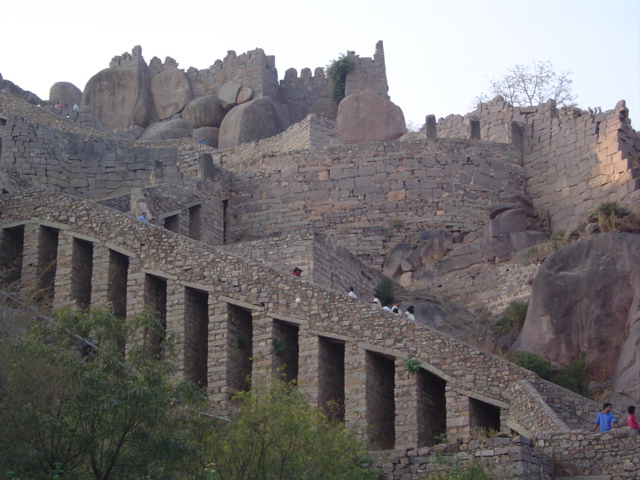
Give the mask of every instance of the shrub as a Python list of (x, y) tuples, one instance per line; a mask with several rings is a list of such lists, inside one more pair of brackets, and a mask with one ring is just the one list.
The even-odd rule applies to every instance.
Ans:
[(395, 230), (399, 230), (400, 229), (404, 226), (404, 222), (402, 220), (396, 219), (397, 220), (392, 220), (390, 223), (390, 228)]
[(374, 291), (376, 297), (381, 301), (382, 305), (392, 305), (395, 301), (395, 283), (390, 278), (384, 277), (386, 278), (381, 279)]
[(483, 466), (477, 462), (464, 462), (459, 456), (449, 457), (438, 454), (436, 458), (436, 464), (441, 468), (437, 471), (429, 474), (425, 477), (425, 480), (488, 480), (488, 476), (485, 472)]
[(410, 374), (415, 374), (419, 371), (420, 367), (420, 362), (418, 359), (414, 358), (408, 358), (404, 360), (403, 365), (404, 369)]
[(516, 352), (512, 352), (507, 355), (508, 360), (539, 375), (542, 379), (550, 380), (553, 372), (553, 366), (549, 360), (537, 354), (523, 351)]
[(524, 323), (529, 303), (526, 301), (512, 301), (505, 311), (504, 315), (496, 322), (494, 323), (493, 328), (494, 334), (499, 336), (507, 333), (511, 333), (516, 337), (520, 332)]
[(338, 104), (344, 99), (346, 90), (346, 80), (347, 74), (353, 70), (355, 66), (352, 59), (341, 53), (338, 58), (329, 64), (326, 69), (326, 74), (328, 78), (332, 83), (333, 88), (332, 93), (332, 98), (335, 103)]
[(551, 376), (550, 381), (569, 390), (584, 396), (589, 396), (586, 379), (586, 357), (585, 352), (581, 352), (578, 358), (572, 360), (566, 368), (562, 369), (558, 369), (553, 372)]
[(636, 213), (631, 211), (622, 205), (617, 201), (603, 202), (587, 213), (587, 219), (589, 223), (596, 223), (598, 227), (599, 232), (603, 233), (608, 232), (638, 232), (640, 229), (640, 222)]

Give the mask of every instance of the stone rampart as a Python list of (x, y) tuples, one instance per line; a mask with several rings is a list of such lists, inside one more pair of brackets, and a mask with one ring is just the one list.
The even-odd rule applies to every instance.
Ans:
[(385, 99), (389, 100), (385, 61), (383, 43), (382, 41), (378, 41), (376, 45), (376, 50), (372, 59), (367, 57), (362, 58), (354, 52), (348, 52), (347, 56), (353, 63), (354, 69), (347, 75), (345, 91), (345, 95), (348, 96), (364, 90), (369, 90)]
[(636, 197), (640, 140), (636, 132), (631, 128), (627, 110), (623, 101), (619, 102), (614, 109), (595, 114), (575, 109), (557, 110), (551, 101), (539, 106), (522, 108), (513, 107), (498, 97), (490, 102), (478, 105), (477, 109), (463, 116), (451, 115), (439, 121), (437, 125), (438, 138), (475, 138), (502, 143), (516, 142), (513, 123), (520, 124), (523, 150), (523, 162), (527, 193), (532, 200), (536, 209), (550, 213), (554, 231), (573, 228), (583, 219), (585, 214), (599, 203), (614, 200), (631, 201)]
[(305, 232), (322, 231), (352, 252), (378, 262), (394, 243), (403, 239), (403, 235), (423, 229), (447, 228), (454, 231), (479, 229), (486, 221), (488, 207), (499, 202), (501, 195), (521, 191), (523, 187), (522, 168), (518, 151), (514, 146), (457, 140), (437, 140), (367, 144), (285, 153), (275, 152), (241, 158), (237, 155), (221, 156), (221, 165), (235, 174), (232, 190), (236, 193), (229, 201), (229, 238), (258, 238), (269, 234), (297, 230)]
[(207, 69), (199, 70), (191, 66), (186, 72), (192, 86), (194, 98), (217, 92), (220, 87), (228, 82), (236, 82), (252, 89), (256, 98), (266, 96), (270, 97), (276, 101), (280, 101), (278, 79), (274, 56), (267, 56), (260, 48), (238, 55), (233, 51), (228, 51), (227, 56), (222, 60), (217, 60)]
[(323, 67), (319, 67), (314, 70), (313, 76), (309, 68), (303, 68), (299, 77), (294, 67), (287, 70), (284, 77), (280, 82), (280, 97), (283, 103), (287, 106), (292, 122), (298, 122), (307, 116), (311, 107), (320, 98), (331, 99), (331, 84), (325, 76)]

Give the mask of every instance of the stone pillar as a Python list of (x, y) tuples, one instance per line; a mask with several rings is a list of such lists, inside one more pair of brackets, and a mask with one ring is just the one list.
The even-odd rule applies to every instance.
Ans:
[(395, 358), (395, 407), (396, 411), (395, 426), (395, 450), (405, 448), (416, 447), (418, 442), (417, 417), (417, 406), (418, 402), (417, 393), (417, 374), (408, 374), (403, 365), (403, 359)]
[(91, 296), (91, 302), (92, 306), (104, 306), (108, 304), (107, 293), (109, 282), (109, 249), (105, 245), (95, 243), (93, 249), (92, 289)]
[(258, 378), (270, 379), (274, 375), (273, 364), (273, 319), (262, 312), (252, 311), (253, 319), (253, 373), (252, 384)]
[(366, 438), (367, 432), (366, 407), (366, 384), (365, 361), (365, 350), (356, 343), (345, 343), (345, 426), (356, 433), (362, 438)]
[(216, 404), (223, 405), (230, 399), (234, 392), (230, 392), (227, 386), (227, 377), (228, 347), (229, 341), (227, 323), (228, 323), (227, 302), (215, 300), (215, 295), (210, 295), (209, 306), (209, 337), (208, 382), (208, 396), (209, 400)]
[(185, 314), (185, 296), (184, 285), (173, 277), (166, 280), (167, 297), (166, 312), (166, 328), (167, 334), (171, 334), (175, 340), (175, 350), (177, 366), (181, 377), (184, 373), (185, 353), (184, 349), (185, 335), (185, 326), (184, 322)]
[(453, 436), (470, 433), (469, 424), (469, 397), (459, 393), (447, 384), (446, 389), (447, 433), (449, 436)]
[(39, 246), (39, 234), (40, 226), (37, 224), (27, 223), (24, 227), (23, 252), (22, 257), (22, 266), (20, 278), (21, 292), (33, 298), (38, 296), (38, 278), (39, 274), (38, 270)]
[(427, 115), (425, 119), (425, 131), (427, 139), (437, 139), (437, 126), (436, 119), (435, 115)]
[(319, 355), (318, 336), (311, 333), (308, 324), (301, 324), (299, 327), (299, 346), (298, 369), (298, 385), (305, 395), (309, 403), (318, 407), (318, 357)]
[(60, 232), (59, 239), (57, 257), (57, 266), (55, 278), (55, 286), (53, 306), (55, 309), (67, 306), (75, 306), (71, 296), (71, 286), (73, 243), (73, 237), (65, 232)]
[(214, 169), (213, 158), (209, 153), (204, 153), (199, 155), (198, 160), (198, 177), (204, 180), (209, 179), (214, 180)]

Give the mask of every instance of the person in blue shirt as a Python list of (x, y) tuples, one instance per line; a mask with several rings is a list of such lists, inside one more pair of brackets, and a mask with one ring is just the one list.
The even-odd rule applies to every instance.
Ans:
[(614, 426), (617, 422), (614, 415), (611, 411), (612, 406), (611, 403), (603, 403), (603, 411), (598, 414), (593, 425), (592, 432), (599, 426), (601, 433), (606, 432), (614, 428)]

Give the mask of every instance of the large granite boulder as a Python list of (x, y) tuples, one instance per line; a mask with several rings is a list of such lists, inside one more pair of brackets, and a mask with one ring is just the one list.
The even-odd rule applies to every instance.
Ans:
[(212, 147), (217, 148), (218, 146), (219, 133), (220, 129), (216, 127), (202, 127), (194, 130), (192, 135), (193, 139), (199, 142), (203, 142), (207, 145)]
[(164, 120), (181, 111), (192, 99), (192, 94), (190, 84), (187, 76), (183, 71), (175, 67), (170, 67), (163, 70), (152, 78), (150, 86), (156, 112), (160, 120)]
[(137, 125), (145, 129), (149, 124), (152, 110), (151, 94), (148, 75), (142, 70), (134, 67), (108, 68), (93, 76), (88, 82), (83, 93), (82, 106), (91, 106), (95, 116), (105, 127), (109, 132), (117, 128), (126, 128), (132, 125)]
[(307, 115), (310, 114), (323, 115), (330, 118), (335, 121), (337, 117), (338, 107), (334, 101), (327, 98), (320, 98), (314, 102), (307, 113)]
[(225, 110), (229, 110), (237, 104), (237, 98), (242, 88), (242, 84), (235, 82), (226, 82), (220, 89), (218, 92), (218, 97), (220, 101), (222, 106)]
[(141, 135), (139, 139), (148, 141), (153, 140), (163, 140), (179, 138), (188, 138), (193, 136), (193, 129), (190, 123), (182, 119), (176, 119), (174, 120), (170, 120), (153, 124)]
[(587, 376), (590, 380), (603, 381), (613, 379), (612, 386), (614, 391), (636, 399), (640, 397), (640, 287), (640, 235), (625, 233), (608, 233), (596, 235), (566, 246), (549, 256), (539, 270), (533, 283), (531, 299), (523, 329), (513, 349), (529, 351), (545, 356), (555, 363), (566, 366), (582, 352), (586, 354)]
[(368, 90), (364, 90), (348, 96), (339, 103), (337, 117), (337, 128), (340, 141), (345, 144), (353, 144), (367, 142), (389, 141), (397, 139), (406, 133), (406, 129), (404, 117), (402, 110), (390, 101)]
[(182, 113), (182, 118), (190, 123), (195, 128), (206, 127), (220, 127), (224, 117), (225, 113), (221, 105), (217, 95), (208, 95), (194, 99), (188, 103)]
[(56, 104), (57, 103), (68, 106), (68, 108), (72, 108), (74, 104), (80, 105), (82, 98), (82, 91), (70, 82), (56, 82), (50, 89), (49, 98), (49, 102)]
[(268, 97), (263, 97), (238, 106), (227, 113), (220, 127), (219, 149), (232, 148), (244, 143), (253, 142), (279, 134), (290, 126), (288, 111), (284, 105), (278, 104)]

